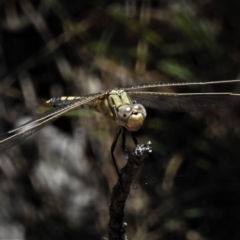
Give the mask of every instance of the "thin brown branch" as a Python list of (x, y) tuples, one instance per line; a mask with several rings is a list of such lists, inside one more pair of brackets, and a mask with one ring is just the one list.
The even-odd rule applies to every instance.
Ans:
[(142, 164), (145, 158), (151, 151), (151, 141), (146, 144), (138, 144), (133, 152), (128, 155), (128, 161), (126, 165), (121, 170), (121, 177), (113, 189), (112, 197), (109, 209), (110, 218), (109, 223), (109, 240), (127, 240), (127, 237), (125, 235), (125, 230), (127, 225), (124, 221), (124, 215), (125, 203), (128, 197), (130, 189), (133, 179), (134, 179), (139, 168)]

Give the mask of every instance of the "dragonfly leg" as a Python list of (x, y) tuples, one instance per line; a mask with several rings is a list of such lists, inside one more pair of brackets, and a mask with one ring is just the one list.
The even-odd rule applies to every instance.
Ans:
[[(122, 149), (125, 153), (129, 153), (131, 152), (127, 150), (126, 143), (126, 130), (124, 127), (122, 130)], [(132, 138), (136, 146), (139, 144), (137, 139), (134, 134), (135, 133), (131, 133)]]
[[(128, 154), (130, 154), (130, 151), (127, 150), (126, 145), (126, 130), (127, 129), (123, 128), (122, 137), (122, 149), (124, 153), (125, 151), (125, 158), (128, 159)], [(138, 145), (138, 141), (135, 136), (133, 132), (131, 135), (134, 142), (136, 146)], [(138, 187), (137, 183), (135, 179), (133, 179), (133, 187), (134, 189), (138, 189)]]
[(112, 144), (111, 148), (111, 152), (112, 160), (118, 176), (120, 180), (121, 177), (118, 165), (117, 164), (114, 154), (114, 152), (119, 136), (122, 132), (122, 127), (119, 127), (118, 131)]
[(132, 132), (131, 136), (132, 134), (132, 138), (136, 146), (139, 144), (137, 139), (133, 132)]
[(123, 152), (128, 153), (129, 153), (126, 147), (126, 129), (124, 128), (122, 128), (122, 148)]
[[(114, 155), (114, 151), (116, 147), (117, 142), (120, 135), (121, 133), (122, 135), (122, 147), (123, 153), (124, 151), (126, 155), (125, 156), (127, 160), (128, 158), (128, 154), (130, 154), (130, 151), (127, 150), (126, 145), (126, 129), (123, 127), (119, 127), (118, 131), (112, 144), (111, 149), (111, 154), (114, 166), (116, 170), (116, 171), (121, 183), (121, 175)], [(138, 143), (138, 142), (134, 134), (132, 132), (132, 138), (137, 147)], [(134, 187), (135, 189), (138, 188), (138, 187), (134, 178)]]

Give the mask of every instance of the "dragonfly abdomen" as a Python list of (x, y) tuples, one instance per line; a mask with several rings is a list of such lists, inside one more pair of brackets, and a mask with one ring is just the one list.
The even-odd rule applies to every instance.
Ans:
[(57, 107), (66, 105), (70, 105), (68, 104), (70, 103), (81, 100), (82, 98), (83, 100), (83, 97), (73, 96), (62, 96), (60, 97), (54, 97), (47, 101), (46, 103), (53, 107)]

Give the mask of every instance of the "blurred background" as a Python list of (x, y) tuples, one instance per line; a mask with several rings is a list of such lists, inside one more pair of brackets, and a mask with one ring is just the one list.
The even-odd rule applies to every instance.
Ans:
[[(1, 134), (29, 120), (34, 116), (49, 109), (44, 102), (54, 96), (69, 95), (85, 95), (107, 89), (146, 82), (159, 81), (166, 83), (239, 79), (240, 55), (240, 2), (236, 0), (124, 0), (77, 0), (0, 0), (0, 130)], [(236, 240), (240, 238), (240, 159), (239, 155), (240, 137), (240, 109), (234, 108), (205, 112), (183, 113), (148, 111), (148, 117), (143, 127), (137, 134), (138, 142), (145, 143), (150, 140), (153, 144), (153, 153), (144, 163), (137, 179), (138, 189), (132, 188), (126, 207), (127, 234), (129, 239), (146, 240), (183, 240)], [(97, 113), (82, 110), (71, 112), (0, 155), (0, 239), (29, 240), (101, 239), (107, 235), (108, 211), (112, 188), (118, 179), (111, 161), (110, 152), (111, 144), (117, 131), (116, 125)], [(240, 84), (198, 87), (185, 87), (157, 89), (157, 91), (186, 92), (208, 92), (229, 91), (240, 92)], [(126, 161), (119, 145), (115, 155), (120, 166), (124, 166)], [(130, 138), (127, 143), (130, 148), (134, 146)]]

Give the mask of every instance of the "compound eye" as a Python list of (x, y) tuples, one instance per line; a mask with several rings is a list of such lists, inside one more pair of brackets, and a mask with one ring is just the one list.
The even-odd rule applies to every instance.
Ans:
[(124, 119), (124, 120), (129, 118), (129, 117), (132, 113), (132, 107), (127, 105), (125, 106), (123, 106), (119, 107), (119, 109), (118, 114), (120, 118)]
[(144, 109), (144, 107), (140, 104), (134, 104), (133, 109), (136, 110), (140, 111)]
[(145, 117), (146, 117), (146, 110), (143, 105), (139, 104), (134, 104), (133, 107), (133, 112), (140, 113)]

